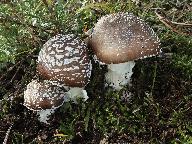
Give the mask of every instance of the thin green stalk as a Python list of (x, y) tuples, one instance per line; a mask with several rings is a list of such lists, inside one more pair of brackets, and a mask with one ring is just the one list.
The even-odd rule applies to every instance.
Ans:
[(151, 89), (150, 96), (154, 95), (153, 94), (153, 91), (155, 84), (157, 72), (157, 62), (155, 62), (154, 68), (153, 79)]

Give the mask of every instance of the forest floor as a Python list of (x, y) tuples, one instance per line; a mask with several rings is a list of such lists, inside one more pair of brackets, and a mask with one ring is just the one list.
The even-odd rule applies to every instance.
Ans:
[[(192, 143), (192, 83), (191, 79), (192, 67), (192, 52), (191, 27), (184, 25), (184, 21), (191, 22), (190, 9), (188, 6), (192, 6), (187, 0), (179, 5), (174, 5), (173, 1), (165, 3), (165, 2), (156, 1), (156, 3), (141, 3), (137, 5), (133, 3), (126, 4), (116, 3), (117, 4), (103, 3), (88, 4), (78, 13), (87, 15), (87, 10), (93, 9), (102, 15), (107, 12), (102, 9), (106, 7), (113, 8), (111, 12), (122, 11), (134, 11), (139, 14), (151, 24), (161, 39), (161, 46), (163, 51), (166, 55), (137, 60), (133, 70), (132, 81), (132, 86), (125, 86), (121, 91), (112, 91), (112, 89), (104, 86), (104, 74), (106, 71), (106, 66), (100, 65), (92, 59), (93, 69), (90, 83), (86, 87), (89, 98), (86, 102), (79, 102), (79, 104), (75, 104), (71, 102), (66, 103), (51, 116), (48, 125), (38, 121), (38, 117), (35, 112), (27, 109), (23, 104), (23, 93), (28, 83), (33, 79), (37, 78), (36, 71), (36, 62), (39, 49), (47, 39), (38, 35), (41, 40), (40, 44), (33, 44), (38, 48), (29, 53), (25, 53), (15, 58), (14, 63), (9, 61), (1, 63), (4, 65), (0, 67), (0, 142), (4, 142), (6, 134), (8, 137), (7, 143), (21, 144), (22, 143), (116, 143), (120, 142), (135, 143)], [(159, 19), (158, 14), (154, 12), (154, 7), (158, 7), (165, 8), (165, 13), (170, 15), (174, 21), (178, 20), (185, 26), (181, 27), (175, 26), (163, 19)], [(183, 13), (187, 17), (178, 18), (178, 14)], [(129, 92), (133, 93), (131, 97), (126, 94)], [(51, 36), (59, 31), (56, 30)], [(84, 20), (87, 23), (86, 15)], [(145, 12), (141, 11), (145, 8)], [(10, 134), (8, 130), (10, 127)]]

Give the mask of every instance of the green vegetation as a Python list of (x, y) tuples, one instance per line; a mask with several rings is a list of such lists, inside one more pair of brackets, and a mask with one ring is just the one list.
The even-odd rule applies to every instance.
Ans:
[[(84, 143), (115, 142), (142, 143), (192, 143), (192, 73), (192, 25), (187, 25), (192, 23), (192, 4), (190, 0), (157, 0), (151, 1), (145, 0), (136, 2), (128, 1), (116, 1), (110, 0), (106, 2), (96, 2), (94, 3), (90, 0), (71, 0), (67, 2), (59, 0), (55, 1), (47, 0), (23, 0), (12, 2), (1, 2), (0, 9), (0, 140), (2, 142), (10, 125), (13, 124), (9, 137), (8, 142), (13, 143), (38, 143), (45, 142), (49, 143), (74, 142)], [(77, 105), (72, 103), (66, 103), (50, 118), (50, 125), (45, 125), (38, 122), (37, 117), (33, 112), (28, 110), (22, 105), (23, 101), (23, 92), (27, 85), (33, 78), (37, 77), (35, 71), (37, 55), (43, 44), (51, 37), (59, 33), (74, 33), (85, 39), (85, 32), (92, 27), (102, 15), (120, 11), (127, 12), (131, 12), (145, 20), (155, 30), (161, 41), (161, 45), (163, 52), (167, 55), (160, 57), (155, 57), (137, 61), (132, 78), (133, 87), (126, 87), (118, 92), (114, 92), (109, 88), (104, 88), (103, 74), (106, 70), (105, 66), (100, 66), (93, 61), (93, 74), (90, 82), (86, 88), (88, 92), (89, 98), (86, 102), (81, 102)], [(159, 19), (158, 14), (169, 20), (167, 26), (163, 23), (165, 19)], [(133, 93), (132, 98), (126, 95), (127, 89)]]

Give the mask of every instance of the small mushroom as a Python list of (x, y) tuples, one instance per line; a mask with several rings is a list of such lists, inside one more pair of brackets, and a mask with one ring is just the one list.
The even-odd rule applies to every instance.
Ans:
[(59, 87), (53, 84), (46, 80), (42, 82), (38, 82), (37, 80), (33, 80), (27, 85), (27, 89), (24, 92), (24, 106), (25, 106), (29, 109), (35, 111), (39, 114), (39, 120), (42, 122), (47, 123), (48, 117), (50, 115), (53, 113), (54, 113), (55, 109), (59, 108), (63, 103), (65, 100), (65, 92), (64, 88)]
[(113, 87), (114, 89), (119, 90), (125, 85), (130, 83), (131, 76), (133, 72), (131, 71), (135, 64), (134, 60), (141, 59), (157, 55), (161, 52), (160, 47), (159, 48), (160, 43), (159, 39), (155, 33), (152, 28), (151, 28), (141, 19), (137, 17), (132, 14), (120, 12), (119, 13), (111, 14), (104, 16), (98, 20), (94, 28), (92, 33), (89, 37), (88, 44), (93, 50), (95, 54), (96, 59), (101, 63), (107, 64), (108, 68), (108, 72), (105, 74), (105, 78), (108, 85)]
[(73, 34), (64, 35), (58, 34), (47, 41), (43, 46), (39, 53), (38, 60), (37, 70), (40, 76), (45, 79), (48, 80), (53, 81), (57, 81), (63, 83), (65, 86), (65, 88), (69, 87), (68, 95), (72, 100), (76, 101), (76, 97), (81, 97), (85, 99), (86, 101), (87, 97), (88, 99), (86, 90), (84, 90), (84, 88), (87, 84), (91, 75), (91, 70), (92, 66), (91, 62), (89, 58), (87, 46), (81, 39), (77, 37)]

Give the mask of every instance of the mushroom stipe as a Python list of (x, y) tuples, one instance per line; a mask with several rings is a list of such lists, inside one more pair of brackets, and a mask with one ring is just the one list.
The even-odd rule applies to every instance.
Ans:
[(52, 113), (65, 102), (72, 100), (76, 103), (78, 98), (82, 98), (86, 101), (88, 98), (86, 90), (83, 89), (87, 84), (91, 75), (92, 64), (89, 58), (87, 47), (85, 43), (79, 38), (72, 34), (64, 35), (59, 34), (49, 39), (44, 45), (42, 49), (40, 50), (38, 58), (37, 71), (40, 76), (43, 80), (42, 82), (34, 80), (27, 85), (27, 89), (24, 93), (24, 105), (29, 109), (35, 111), (39, 114), (39, 120), (42, 122), (47, 123), (48, 117)]
[(64, 103), (66, 94), (64, 93), (66, 93), (65, 89), (52, 84), (52, 83), (46, 80), (41, 82), (36, 80), (32, 80), (27, 86), (26, 92), (25, 90), (24, 93), (24, 106), (31, 110), (36, 111), (39, 113), (39, 118), (41, 122), (47, 123), (48, 117), (51, 113), (44, 113), (45, 111), (48, 112), (48, 111), (52, 112), (56, 109), (58, 108)]
[(160, 46), (160, 42), (158, 37), (153, 30), (153, 29), (148, 26), (143, 20), (133, 14), (120, 12), (119, 13), (111, 14), (101, 17), (95, 25), (91, 34), (88, 39), (88, 46), (93, 49), (96, 58), (99, 62), (108, 66), (108, 73), (105, 74), (105, 77), (107, 85), (112, 86), (115, 90), (119, 90), (125, 85), (130, 83), (132, 73), (132, 69), (135, 64), (134, 60), (141, 59), (157, 55), (161, 52)]
[(85, 101), (88, 97), (86, 92), (84, 88), (87, 84), (89, 81), (91, 74), (92, 66), (91, 61), (89, 57), (88, 50), (86, 43), (79, 38), (73, 34), (61, 35), (63, 34), (59, 34), (49, 39), (43, 46), (43, 47), (39, 53), (38, 60), (37, 71), (42, 78), (52, 81), (57, 81), (62, 83), (67, 87), (69, 87), (69, 91), (66, 93), (75, 103), (77, 97), (81, 97), (85, 99)]
[[(32, 110), (38, 111), (40, 121), (47, 123), (48, 117), (54, 110), (62, 105), (66, 101), (73, 100), (75, 103), (77, 98), (81, 97), (86, 100), (88, 98), (86, 90), (83, 89), (89, 81), (91, 74), (92, 66), (91, 61), (89, 58), (87, 46), (84, 41), (72, 34), (64, 35), (58, 34), (47, 41), (43, 46), (39, 53), (38, 60), (37, 71), (38, 73), (44, 81), (40, 82), (35, 80), (28, 84), (27, 89), (24, 93), (24, 105), (28, 108)], [(108, 71), (105, 75), (107, 85), (111, 86), (116, 90), (120, 90), (125, 85), (130, 84), (132, 72), (132, 70), (135, 64), (134, 60), (141, 59), (157, 55), (161, 52), (159, 38), (151, 28), (141, 19), (132, 14), (120, 12), (120, 13), (111, 14), (104, 16), (100, 19), (99, 19), (87, 41), (89, 47), (93, 49), (95, 59), (101, 63), (107, 65)]]

